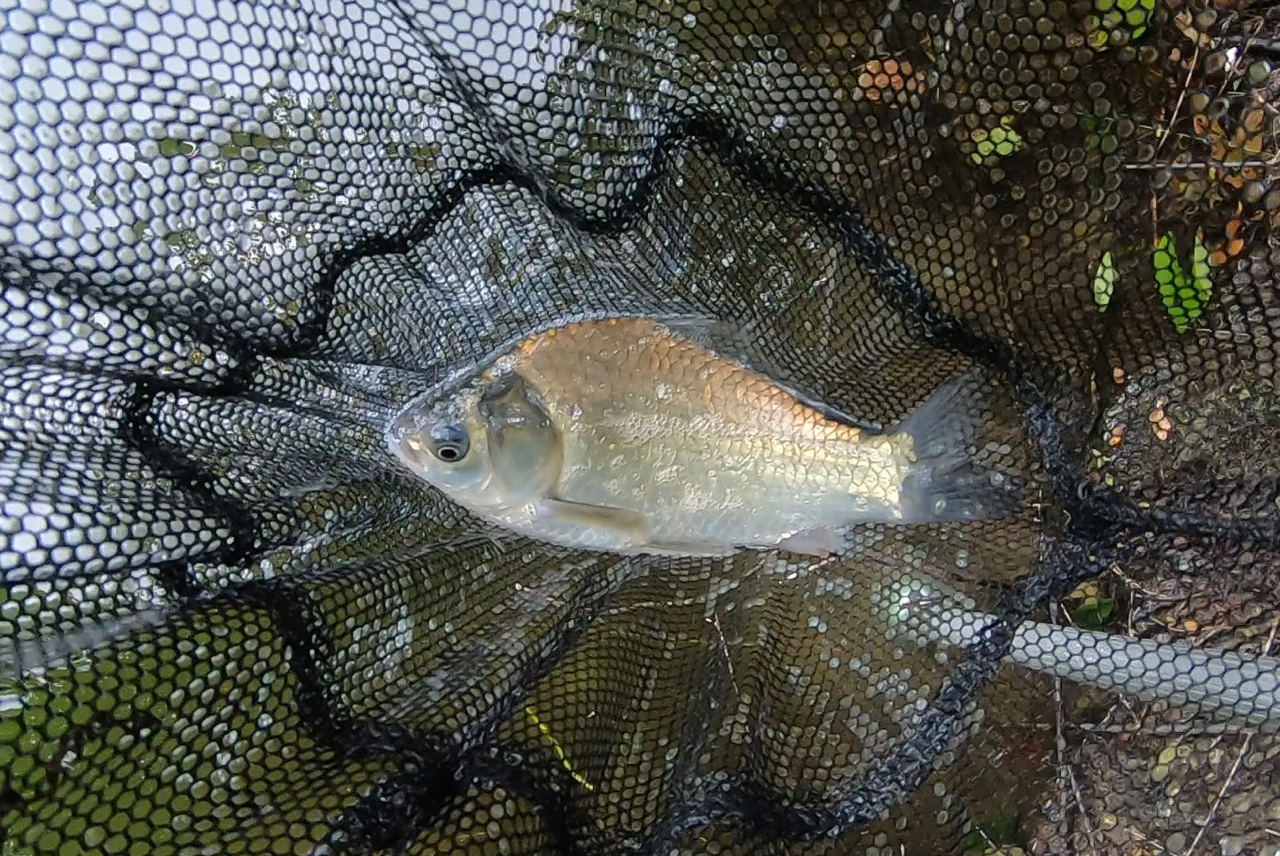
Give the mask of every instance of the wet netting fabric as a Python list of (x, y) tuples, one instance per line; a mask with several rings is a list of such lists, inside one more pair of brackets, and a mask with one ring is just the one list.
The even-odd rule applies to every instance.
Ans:
[[(1280, 396), (1280, 241), (1276, 9), (1228, 0), (244, 0), (0, 0), (0, 854), (903, 854), (1276, 854), (1280, 848)], [(890, 426), (951, 377), (967, 374), (990, 402), (971, 454), (1021, 484), (1020, 511), (996, 521), (857, 529), (850, 553), (821, 560), (773, 550), (702, 560), (576, 552), (489, 530), (394, 461), (382, 433), (409, 399), (504, 344), (572, 318), (606, 316), (701, 317), (717, 349), (871, 426)]]

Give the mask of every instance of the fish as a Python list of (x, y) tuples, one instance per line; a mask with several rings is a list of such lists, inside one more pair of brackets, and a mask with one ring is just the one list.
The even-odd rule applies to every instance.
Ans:
[(824, 558), (848, 549), (852, 527), (868, 523), (909, 525), (987, 519), (1009, 515), (1018, 504), (1017, 487), (1009, 474), (976, 468), (968, 452), (984, 410), (964, 375), (947, 382), (896, 426), (881, 432), (862, 427), (717, 351), (673, 322), (634, 317), (574, 321), (528, 335), (409, 402), (392, 420), (386, 432), (387, 449), (404, 467), (487, 524), (539, 541), (564, 547), (617, 553), (680, 556), (727, 556), (746, 549), (777, 549)]

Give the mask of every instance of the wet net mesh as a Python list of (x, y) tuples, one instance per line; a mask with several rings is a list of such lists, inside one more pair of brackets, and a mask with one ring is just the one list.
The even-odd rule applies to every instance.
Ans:
[[(1280, 357), (1280, 184), (1273, 9), (1229, 0), (577, 0), (278, 2), (0, 1), (0, 575), (0, 854), (945, 854), (1075, 853), (1275, 856), (1279, 848), (1280, 403), (1274, 380)], [(755, 550), (717, 561), (578, 553), (492, 532), (400, 467), (385, 450), (382, 431), (408, 399), (505, 342), (572, 317), (702, 316), (721, 350), (871, 425), (892, 425), (950, 377), (974, 369), (992, 404), (972, 452), (1026, 485), (1020, 513), (999, 522), (859, 529), (851, 553), (821, 561)]]

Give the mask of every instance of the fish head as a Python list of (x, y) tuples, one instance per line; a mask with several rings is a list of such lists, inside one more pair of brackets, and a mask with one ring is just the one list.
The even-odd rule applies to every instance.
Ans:
[(415, 474), (447, 495), (470, 506), (491, 504), (489, 486), (492, 481), (492, 467), (477, 406), (481, 391), (476, 385), (470, 384), (440, 397), (425, 397), (409, 404), (394, 420), (387, 433), (389, 450)]
[(410, 470), (461, 504), (474, 509), (498, 510), (519, 508), (551, 493), (564, 463), (560, 435), (536, 393), (515, 373), (496, 374), (489, 372), (442, 396), (409, 405), (396, 419), (388, 432), (389, 448)]

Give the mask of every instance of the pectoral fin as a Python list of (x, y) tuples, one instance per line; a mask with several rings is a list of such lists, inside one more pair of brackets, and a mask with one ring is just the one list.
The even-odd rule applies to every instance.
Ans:
[(634, 511), (615, 507), (593, 505), (552, 498), (539, 500), (537, 513), (544, 525), (568, 528), (585, 528), (607, 532), (612, 535), (617, 549), (624, 552), (689, 557), (727, 556), (736, 552), (736, 547), (715, 542), (671, 540), (667, 541), (650, 540), (648, 523), (644, 516)]
[(636, 512), (620, 508), (587, 504), (552, 498), (545, 498), (538, 503), (538, 516), (543, 517), (549, 523), (570, 527), (602, 528), (623, 534), (633, 535), (640, 542), (649, 528), (644, 517)]

